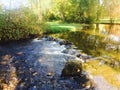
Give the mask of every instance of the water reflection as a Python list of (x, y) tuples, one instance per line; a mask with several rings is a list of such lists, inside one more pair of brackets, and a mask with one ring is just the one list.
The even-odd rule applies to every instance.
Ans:
[[(91, 55), (99, 57), (100, 55), (100, 57), (104, 57), (105, 61), (106, 59), (108, 63), (109, 62), (110, 65), (112, 61), (112, 64), (117, 62), (120, 63), (120, 37), (119, 38), (120, 34), (120, 30), (118, 29), (120, 29), (119, 25), (117, 26), (112, 26), (112, 28), (113, 29), (109, 30), (108, 31), (109, 27), (104, 25), (100, 25), (100, 30), (94, 30), (96, 29), (90, 30), (84, 30), (72, 32), (66, 32), (59, 34), (57, 34), (53, 35), (53, 36), (65, 39), (70, 41), (74, 43), (79, 49), (83, 50), (83, 52), (84, 52)], [(117, 29), (114, 28), (116, 27)]]
[(114, 25), (104, 24), (100, 24), (99, 27), (99, 32), (109, 36), (108, 38), (109, 38), (114, 41), (116, 42), (120, 42), (120, 25), (116, 25), (112, 24)]

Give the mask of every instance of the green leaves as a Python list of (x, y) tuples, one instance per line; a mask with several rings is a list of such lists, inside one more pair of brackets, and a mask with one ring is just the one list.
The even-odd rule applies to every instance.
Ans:
[(95, 21), (100, 15), (100, 5), (101, 7), (99, 0), (54, 0), (53, 7), (52, 9), (48, 11), (47, 15), (46, 15), (48, 19), (52, 21), (53, 20), (61, 20), (65, 22), (74, 23), (72, 22), (81, 23), (85, 23), (90, 24), (95, 23)]

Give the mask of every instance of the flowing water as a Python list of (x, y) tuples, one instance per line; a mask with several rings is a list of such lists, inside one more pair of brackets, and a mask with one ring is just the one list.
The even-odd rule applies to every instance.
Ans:
[[(82, 88), (79, 84), (75, 83), (76, 82), (72, 79), (68, 80), (62, 80), (61, 75), (62, 70), (64, 67), (65, 63), (69, 60), (81, 60), (75, 55), (64, 53), (61, 52), (64, 50), (66, 50), (66, 46), (64, 45), (60, 45), (59, 42), (63, 40), (49, 41), (47, 38), (43, 38), (41, 39), (37, 39), (21, 42), (12, 42), (5, 45), (1, 45), (0, 48), (0, 89), (2, 90), (1, 87), (3, 87), (3, 90), (45, 90), (69, 90), (73, 88), (79, 89)], [(77, 52), (77, 50), (71, 49), (75, 54), (80, 53), (79, 51)]]

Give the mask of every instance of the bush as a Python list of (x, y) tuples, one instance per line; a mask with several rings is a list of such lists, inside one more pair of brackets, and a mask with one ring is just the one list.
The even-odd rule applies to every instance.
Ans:
[(64, 69), (62, 71), (61, 77), (62, 75), (62, 77), (71, 76), (80, 76), (82, 72), (82, 63), (79, 61), (75, 60), (73, 61), (68, 61), (65, 65)]
[(0, 42), (12, 40), (17, 40), (21, 39), (30, 38), (32, 36), (36, 35), (41, 34), (42, 30), (41, 29), (41, 24), (37, 22), (36, 23), (37, 19), (36, 15), (35, 15), (31, 12), (29, 10), (25, 11), (24, 10), (22, 11), (18, 11), (14, 10), (10, 12), (12, 13), (9, 15), (7, 11), (1, 14), (0, 15), (0, 22), (1, 20), (0, 25)]

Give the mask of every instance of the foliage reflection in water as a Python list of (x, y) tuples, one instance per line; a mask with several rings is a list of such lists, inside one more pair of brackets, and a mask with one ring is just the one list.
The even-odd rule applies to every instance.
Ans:
[(93, 56), (100, 57), (107, 63), (105, 64), (108, 64), (115, 68), (117, 67), (118, 70), (118, 66), (120, 69), (119, 64), (120, 66), (120, 50), (119, 52), (120, 47), (119, 49), (120, 44), (119, 42), (115, 42), (110, 39), (108, 33), (107, 35), (105, 34), (101, 34), (99, 30), (81, 30), (77, 31), (71, 32), (66, 32), (58, 34), (52, 34), (53, 38), (54, 37), (65, 39), (70, 41), (74, 43), (78, 48), (79, 49), (84, 50), (82, 51), (88, 54)]

